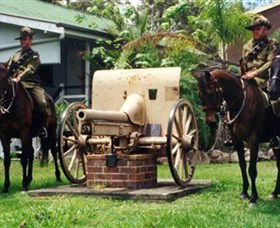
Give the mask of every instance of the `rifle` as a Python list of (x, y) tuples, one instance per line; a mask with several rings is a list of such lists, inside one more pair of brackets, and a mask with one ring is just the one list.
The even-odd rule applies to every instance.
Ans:
[(241, 72), (241, 75), (244, 75), (247, 71), (248, 73), (248, 68), (246, 63), (252, 61), (257, 58), (258, 54), (268, 45), (270, 41), (267, 39), (263, 39), (265, 40), (262, 40), (254, 47), (252, 51), (248, 53), (243, 57), (239, 59), (240, 68)]
[(248, 69), (246, 64), (244, 63), (246, 62), (244, 58), (245, 57), (241, 57), (239, 60), (240, 69), (241, 73), (241, 77), (242, 76), (247, 72), (248, 72)]
[(12, 62), (9, 68), (8, 73), (10, 77), (13, 76), (13, 75), (24, 63), (30, 56), (32, 52), (31, 50), (24, 52), (24, 54), (17, 60), (19, 61), (16, 61)]

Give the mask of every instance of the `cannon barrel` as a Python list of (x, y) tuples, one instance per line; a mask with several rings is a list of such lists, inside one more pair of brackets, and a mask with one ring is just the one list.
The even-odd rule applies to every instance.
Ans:
[(129, 122), (142, 126), (145, 124), (146, 115), (145, 112), (145, 104), (144, 100), (142, 96), (138, 94), (129, 94), (126, 99), (122, 105), (119, 111), (106, 111), (102, 110), (86, 109), (80, 109), (77, 113), (77, 118), (81, 121), (86, 121), (101, 120), (116, 122)]
[(103, 120), (107, 121), (124, 122), (129, 122), (129, 120), (128, 116), (124, 112), (114, 111), (106, 111), (98, 110), (86, 109), (82, 109), (77, 112), (77, 117), (80, 121), (84, 121)]

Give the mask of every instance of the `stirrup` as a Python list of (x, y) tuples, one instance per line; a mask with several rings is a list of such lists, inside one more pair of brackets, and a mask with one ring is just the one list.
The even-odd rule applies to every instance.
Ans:
[(273, 137), (269, 143), (269, 146), (273, 149), (275, 149), (280, 150), (280, 138), (278, 136), (274, 136), (276, 137)]
[(44, 127), (42, 127), (39, 131), (38, 135), (39, 137), (39, 138), (43, 139), (48, 137), (48, 133), (46, 128)]

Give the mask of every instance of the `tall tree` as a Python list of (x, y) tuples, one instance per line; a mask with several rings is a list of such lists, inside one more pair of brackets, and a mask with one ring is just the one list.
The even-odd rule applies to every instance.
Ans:
[(206, 2), (200, 15), (202, 21), (205, 21), (205, 28), (208, 32), (211, 37), (215, 37), (220, 41), (222, 49), (222, 59), (225, 60), (227, 59), (226, 54), (226, 46), (231, 43), (239, 39), (248, 37), (248, 32), (245, 27), (251, 19), (250, 15), (244, 13), (241, 3), (238, 1), (214, 0), (210, 0)]

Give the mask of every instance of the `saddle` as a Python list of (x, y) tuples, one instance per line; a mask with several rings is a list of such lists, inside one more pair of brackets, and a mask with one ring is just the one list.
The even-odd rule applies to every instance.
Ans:
[[(21, 85), (28, 97), (29, 101), (30, 102), (32, 111), (34, 118), (39, 120), (41, 118), (38, 109), (39, 111), (38, 105), (35, 100), (30, 93), (27, 88), (25, 88), (21, 83)], [(48, 109), (50, 109), (49, 104), (47, 108)], [(48, 113), (48, 110), (47, 111)]]
[(32, 97), (28, 90), (29, 89), (26, 89), (21, 83), (21, 85), (28, 97), (29, 101), (31, 105), (32, 110), (34, 111), (34, 104), (35, 102)]

